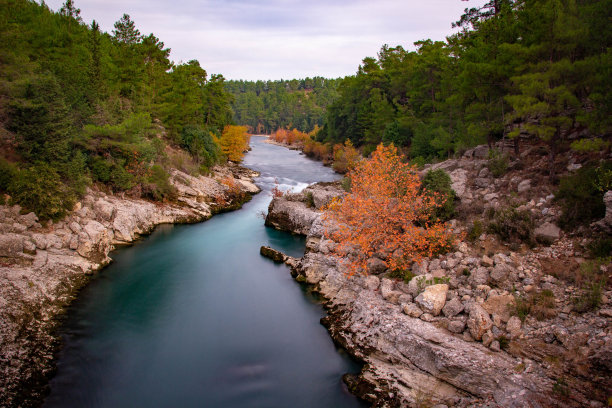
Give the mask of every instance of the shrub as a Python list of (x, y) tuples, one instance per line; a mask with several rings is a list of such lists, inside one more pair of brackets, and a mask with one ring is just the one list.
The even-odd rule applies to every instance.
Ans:
[(160, 165), (154, 165), (151, 169), (151, 173), (147, 180), (148, 182), (145, 186), (143, 193), (144, 195), (157, 201), (172, 200), (176, 198), (176, 188), (169, 182), (169, 175)]
[(12, 195), (12, 202), (20, 205), (26, 210), (35, 212), (41, 220), (50, 219), (56, 220), (63, 217), (68, 209), (73, 206), (76, 198), (74, 192), (69, 190), (67, 186), (63, 184), (59, 175), (55, 169), (50, 165), (45, 163), (39, 163), (25, 170), (19, 171), (15, 176), (10, 186), (9, 191)]
[(528, 211), (520, 211), (513, 207), (507, 207), (500, 209), (490, 209), (487, 214), (490, 220), (487, 229), (488, 232), (496, 234), (504, 241), (509, 242), (524, 242), (530, 245), (535, 245), (535, 240), (533, 231), (534, 227), (533, 219)]
[(586, 166), (578, 170), (575, 174), (561, 178), (559, 189), (555, 195), (555, 199), (559, 202), (562, 210), (562, 214), (559, 220), (559, 224), (563, 229), (568, 230), (576, 227), (580, 225), (586, 225), (594, 220), (602, 218), (605, 214), (605, 206), (603, 200), (605, 192), (599, 187), (600, 175), (605, 174), (612, 169), (612, 162), (606, 162), (598, 168), (591, 166)]
[(595, 239), (588, 244), (587, 247), (591, 256), (594, 258), (603, 258), (608, 257), (612, 255), (612, 237), (607, 236), (601, 236)]
[(15, 177), (17, 173), (17, 169), (14, 165), (2, 158), (0, 158), (0, 192), (8, 192), (10, 185), (12, 181)]
[(476, 241), (482, 234), (484, 232), (484, 228), (482, 222), (479, 220), (474, 220), (473, 223), (468, 232), (467, 238), (472, 242)]
[(574, 282), (580, 287), (580, 294), (573, 299), (574, 309), (579, 312), (585, 312), (596, 309), (600, 306), (602, 293), (607, 284), (608, 277), (607, 268), (600, 268), (604, 265), (610, 263), (610, 258), (602, 258), (585, 262), (581, 264), (577, 274), (574, 278)]
[(450, 177), (443, 169), (429, 170), (425, 176), (422, 183), (422, 189), (431, 193), (438, 194), (445, 200), (443, 204), (435, 210), (434, 215), (438, 221), (445, 221), (451, 219), (455, 213), (455, 207), (456, 193), (452, 190)]
[(555, 311), (556, 304), (553, 292), (549, 290), (543, 290), (541, 292), (524, 296), (516, 296), (515, 299), (514, 315), (515, 313), (523, 322), (528, 315), (532, 315), (539, 320), (544, 320), (556, 316), (556, 309)]
[(505, 174), (508, 168), (508, 156), (495, 149), (489, 150), (488, 167), (492, 175), (497, 178)]
[(430, 256), (453, 244), (454, 238), (449, 230), (442, 224), (432, 221), (433, 214), (440, 205), (439, 197), (426, 194), (421, 191), (418, 175), (415, 168), (402, 162), (394, 146), (385, 147), (382, 143), (373, 154), (371, 159), (362, 161), (351, 171), (352, 191), (342, 199), (335, 199), (327, 206), (324, 216), (339, 227), (328, 235), (339, 244), (335, 248), (336, 256), (343, 257), (353, 255), (349, 262), (351, 273), (367, 270), (366, 265), (371, 254), (380, 251), (389, 254), (385, 261), (389, 269), (409, 269), (413, 263), (419, 261), (425, 256)]
[(306, 203), (307, 207), (310, 208), (314, 208), (315, 206), (314, 197), (312, 192), (310, 191), (309, 191), (305, 193)]
[(399, 279), (403, 280), (405, 283), (409, 283), (416, 275), (413, 274), (411, 270), (407, 269), (396, 269), (389, 273), (389, 278)]

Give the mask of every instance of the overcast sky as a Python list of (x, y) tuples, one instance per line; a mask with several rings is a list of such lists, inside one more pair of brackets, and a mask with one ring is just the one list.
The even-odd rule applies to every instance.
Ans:
[[(442, 40), (452, 32), (451, 22), (458, 20), (464, 8), (484, 4), (486, 0), (319, 0), (119, 0), (74, 0), (85, 22), (98, 21), (103, 31), (111, 32), (114, 22), (120, 19), (123, 13), (129, 14), (142, 34), (153, 33), (171, 49), (171, 59), (178, 63), (196, 58), (209, 74), (219, 73), (230, 79), (288, 79), (318, 76), (333, 78), (354, 74), (364, 57), (375, 56), (383, 44), (400, 45), (413, 50), (413, 42), (424, 39)], [(58, 11), (64, 0), (45, 0), (51, 9)]]

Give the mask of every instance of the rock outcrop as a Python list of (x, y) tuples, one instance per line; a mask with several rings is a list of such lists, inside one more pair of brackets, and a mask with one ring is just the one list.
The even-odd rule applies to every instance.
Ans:
[[(111, 261), (109, 254), (116, 245), (125, 245), (152, 231), (156, 225), (167, 223), (191, 223), (206, 220), (215, 212), (227, 207), (232, 208), (240, 204), (239, 200), (260, 190), (252, 181), (256, 173), (238, 166), (216, 167), (212, 177), (195, 177), (176, 170), (172, 171), (170, 180), (178, 192), (178, 203), (158, 203), (106, 194), (96, 190), (90, 190), (67, 217), (59, 222), (42, 225), (34, 213), (22, 215), (19, 207), (0, 206), (0, 406), (33, 406), (39, 404), (48, 377), (53, 370), (52, 363), (58, 342), (54, 335), (54, 330), (58, 323), (58, 317), (93, 273)], [(231, 176), (243, 194), (239, 197), (224, 183)]]

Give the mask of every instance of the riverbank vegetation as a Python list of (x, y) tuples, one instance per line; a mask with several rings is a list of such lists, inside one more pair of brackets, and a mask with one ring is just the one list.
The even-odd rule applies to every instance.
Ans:
[(374, 259), (378, 259), (385, 267), (395, 271), (409, 270), (414, 262), (450, 249), (453, 244), (453, 235), (439, 218), (438, 212), (444, 208), (444, 203), (452, 197), (423, 188), (416, 168), (402, 161), (394, 145), (386, 146), (380, 144), (369, 159), (358, 162), (350, 173), (351, 187), (350, 192), (342, 198), (336, 198), (326, 207), (325, 217), (333, 223), (335, 229), (327, 234), (337, 243), (334, 250), (338, 256), (349, 261), (351, 273), (367, 271)]
[(340, 79), (328, 79), (319, 77), (312, 78), (269, 81), (225, 81), (225, 89), (235, 98), (231, 104), (234, 114), (234, 119), (236, 123), (247, 126), (250, 132), (261, 134), (270, 134), (279, 129), (296, 129), (302, 132), (311, 132), (314, 128), (323, 126), (326, 109), (337, 97), (337, 89)]
[(231, 96), (224, 88), (224, 78), (220, 75), (209, 75), (196, 59), (178, 65), (169, 60), (170, 51), (155, 34), (142, 35), (128, 15), (123, 15), (111, 33), (101, 32), (97, 22), (85, 23), (72, 0), (67, 0), (58, 12), (54, 12), (45, 5), (26, 0), (3, 0), (0, 9), (0, 70), (0, 97), (3, 101), (0, 110), (0, 165), (3, 175), (0, 180), (0, 195), (9, 194), (12, 202), (37, 213), (41, 218), (60, 219), (92, 182), (112, 191), (159, 200), (172, 199), (174, 190), (168, 181), (168, 169), (176, 164), (195, 173), (210, 171), (211, 167), (229, 156), (223, 131), (232, 121)]

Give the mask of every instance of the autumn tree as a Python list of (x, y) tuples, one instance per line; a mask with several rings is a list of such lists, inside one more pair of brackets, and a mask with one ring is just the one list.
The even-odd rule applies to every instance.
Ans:
[(446, 225), (436, 221), (432, 215), (444, 202), (444, 198), (440, 195), (423, 190), (415, 167), (401, 161), (396, 149), (393, 145), (385, 146), (380, 144), (373, 153), (371, 159), (359, 162), (349, 174), (352, 184), (351, 192), (342, 199), (336, 199), (326, 208), (325, 219), (332, 222), (326, 235), (338, 243), (335, 249), (336, 256), (348, 258), (351, 273), (367, 271), (367, 261), (373, 257), (381, 258), (388, 268), (394, 270), (406, 270), (424, 257), (432, 256), (452, 244), (453, 238)]
[(240, 162), (248, 148), (250, 139), (250, 136), (247, 132), (246, 126), (237, 126), (229, 125), (224, 128), (221, 137), (216, 140), (220, 147), (223, 153), (227, 156), (229, 161)]

